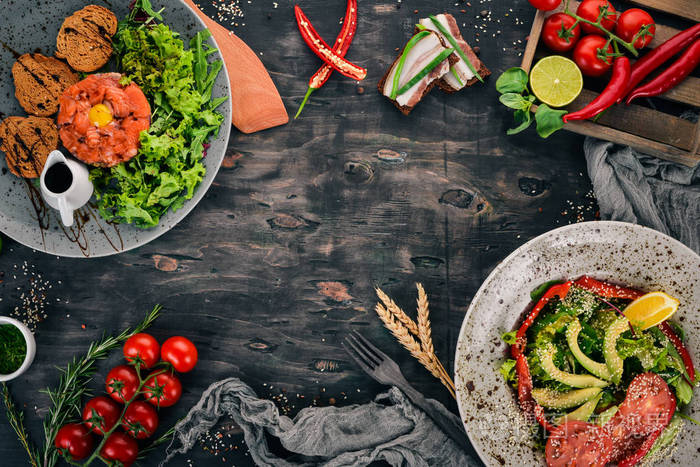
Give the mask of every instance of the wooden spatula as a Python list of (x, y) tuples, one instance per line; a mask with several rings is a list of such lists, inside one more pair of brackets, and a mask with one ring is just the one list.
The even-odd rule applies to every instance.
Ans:
[(251, 133), (288, 123), (289, 117), (276, 87), (264, 66), (256, 54), (241, 39), (207, 16), (190, 0), (183, 1), (199, 16), (208, 27), (217, 43), (221, 54), (226, 64), (231, 86), (232, 103), (232, 122), (234, 126), (244, 133)]

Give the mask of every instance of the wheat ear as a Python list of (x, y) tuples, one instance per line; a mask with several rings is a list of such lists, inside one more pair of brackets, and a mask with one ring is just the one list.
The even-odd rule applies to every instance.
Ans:
[(429, 304), (427, 295), (421, 283), (417, 283), (416, 286), (418, 291), (417, 306), (418, 335), (420, 339), (423, 350), (432, 356), (435, 365), (442, 374), (442, 380), (443, 378), (454, 391), (455, 388), (454, 383), (435, 353), (432, 338), (431, 324), (429, 318)]
[(419, 331), (415, 322), (409, 317), (405, 313), (398, 305), (379, 288), (375, 288), (376, 294), (384, 304), (386, 310), (396, 317), (400, 323), (402, 323), (408, 330), (408, 331), (414, 335), (418, 335)]
[(445, 380), (444, 373), (440, 370), (440, 366), (436, 365), (434, 356), (424, 352), (419, 342), (410, 334), (405, 326), (395, 320), (395, 315), (391, 313), (388, 309), (378, 303), (375, 308), (378, 315), (383, 322), (386, 328), (390, 331), (403, 347), (407, 349), (411, 354), (415, 358), (435, 377), (441, 381), (447, 388), (453, 397), (455, 397), (454, 391), (449, 382)]

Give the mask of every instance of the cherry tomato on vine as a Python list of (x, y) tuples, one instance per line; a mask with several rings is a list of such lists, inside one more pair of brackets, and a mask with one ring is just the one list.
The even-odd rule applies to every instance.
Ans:
[(191, 371), (196, 365), (198, 358), (198, 353), (194, 344), (187, 338), (179, 336), (175, 336), (166, 340), (163, 344), (161, 351), (161, 355), (163, 360), (172, 364), (176, 371), (180, 373), (185, 373)]
[(144, 333), (139, 333), (130, 337), (125, 343), (123, 349), (123, 353), (125, 358), (129, 363), (134, 364), (141, 362), (141, 368), (150, 368), (158, 362), (160, 355), (160, 347), (156, 339), (151, 335)]
[[(607, 6), (607, 11), (604, 18), (602, 19), (601, 24), (606, 30), (611, 31), (614, 29), (617, 18), (617, 13), (615, 9), (608, 0), (583, 0), (579, 5), (576, 11), (577, 15), (589, 21), (596, 22), (598, 18), (601, 14), (604, 7)], [(598, 28), (587, 23), (581, 22), (581, 27), (584, 33), (589, 34), (597, 34), (603, 36), (605, 33)]]
[[(601, 59), (602, 51), (607, 41), (604, 37), (596, 35), (587, 35), (580, 39), (573, 52), (573, 59), (584, 75), (592, 77), (597, 77), (602, 75), (610, 69), (612, 62), (612, 58)], [(613, 50), (612, 46), (608, 45), (607, 53), (612, 54)]]
[(122, 428), (131, 436), (137, 439), (145, 439), (153, 435), (157, 428), (159, 423), (159, 418), (156, 410), (153, 406), (142, 401), (133, 401), (126, 410), (122, 423)]
[(80, 460), (86, 458), (93, 450), (94, 439), (88, 429), (83, 424), (75, 423), (65, 425), (58, 430), (54, 443), (55, 447), (65, 454), (69, 454), (72, 460)]
[(561, 4), (561, 0), (528, 0), (531, 5), (535, 8), (539, 10), (546, 11), (550, 11), (556, 8)]
[(108, 437), (99, 454), (104, 458), (111, 461), (117, 461), (125, 467), (129, 467), (138, 458), (138, 444), (134, 439), (119, 431), (115, 431)]
[(551, 50), (561, 52), (567, 51), (573, 49), (581, 35), (581, 30), (579, 24), (572, 28), (576, 21), (573, 17), (563, 13), (555, 13), (546, 19), (543, 26), (541, 37), (545, 45)]
[(627, 42), (631, 42), (634, 39), (635, 35), (639, 33), (643, 26), (648, 26), (647, 31), (634, 42), (635, 49), (641, 49), (647, 46), (652, 40), (656, 30), (653, 18), (644, 10), (637, 8), (632, 8), (623, 12), (619, 17), (615, 31), (618, 36)]
[(82, 413), (82, 418), (87, 428), (100, 435), (102, 435), (110, 430), (118, 421), (122, 411), (119, 405), (107, 397), (103, 396), (98, 396), (88, 401), (85, 406)]
[(111, 398), (120, 403), (124, 403), (132, 399), (138, 390), (139, 380), (137, 373), (133, 367), (126, 365), (119, 365), (110, 370), (106, 378), (105, 384), (106, 390)]
[(147, 402), (158, 407), (168, 407), (177, 403), (181, 396), (182, 392), (182, 385), (178, 378), (172, 373), (165, 372), (156, 375), (150, 374), (144, 386), (144, 396)]

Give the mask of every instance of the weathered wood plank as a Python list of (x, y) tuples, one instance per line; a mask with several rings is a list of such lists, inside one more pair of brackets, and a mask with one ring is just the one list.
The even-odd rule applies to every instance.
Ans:
[(696, 0), (628, 0), (628, 2), (642, 7), (649, 8), (679, 16), (686, 19), (697, 22), (700, 21), (700, 8)]

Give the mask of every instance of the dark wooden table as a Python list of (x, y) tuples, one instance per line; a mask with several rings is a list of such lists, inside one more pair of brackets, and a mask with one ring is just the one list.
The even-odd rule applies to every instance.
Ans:
[[(233, 132), (224, 164), (204, 200), (186, 219), (164, 236), (134, 251), (101, 259), (62, 259), (34, 251), (6, 238), (0, 260), (0, 314), (9, 314), (31, 288), (31, 281), (46, 281), (46, 319), (37, 326), (38, 356), (29, 372), (11, 384), (12, 394), (25, 409), (33, 438), (43, 436), (40, 422), (49, 405), (38, 389), (57, 383), (57, 370), (104, 332), (116, 332), (135, 323), (158, 302), (166, 309), (151, 331), (161, 340), (178, 333), (188, 336), (198, 345), (201, 362), (195, 371), (182, 377), (186, 391), (180, 404), (166, 413), (164, 425), (185, 414), (210, 383), (231, 376), (241, 377), (263, 397), (274, 397), (291, 416), (307, 405), (366, 403), (384, 389), (351, 363), (339, 343), (353, 328), (363, 333), (399, 362), (408, 379), (423, 393), (457, 409), (446, 390), (393, 340), (374, 313), (374, 286), (380, 286), (409, 311), (415, 310), (415, 282), (423, 282), (429, 295), (436, 352), (451, 370), (458, 331), (471, 298), (490, 271), (510, 252), (531, 238), (560, 225), (595, 217), (580, 137), (563, 131), (543, 141), (532, 130), (512, 138), (504, 135), (513, 118), (498, 102), (493, 82), (504, 69), (518, 65), (534, 12), (526, 1), (435, 0), (361, 1), (358, 32), (348, 57), (370, 70), (361, 86), (336, 74), (310, 101), (300, 119), (282, 127), (252, 135)], [(447, 10), (457, 17), (467, 41), (481, 48), (480, 56), (493, 73), (486, 86), (477, 85), (450, 97), (435, 90), (406, 118), (376, 92), (376, 83), (410, 35), (418, 16)], [(239, 1), (245, 16), (234, 29), (258, 53), (270, 72), (293, 115), (319, 62), (301, 41), (293, 17), (293, 1)], [(333, 42), (346, 6), (344, 1), (306, 0), (299, 2), (327, 41)], [(229, 444), (238, 448), (215, 457), (198, 447), (172, 465), (215, 465), (249, 465), (240, 433), (233, 428)], [(0, 417), (0, 464), (7, 467), (25, 465), (24, 454), (4, 417)], [(482, 9), (492, 13), (485, 32), (474, 28)], [(203, 9), (217, 19), (209, 0), (200, 0)], [(154, 454), (142, 465), (156, 465), (162, 455)], [(120, 360), (116, 354), (103, 368)]]

